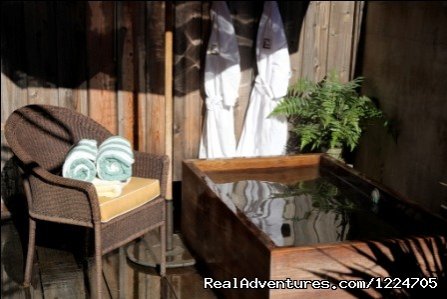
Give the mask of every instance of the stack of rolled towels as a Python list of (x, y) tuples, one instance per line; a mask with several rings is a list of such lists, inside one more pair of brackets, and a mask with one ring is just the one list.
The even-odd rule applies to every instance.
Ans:
[(68, 153), (65, 160), (62, 173), (64, 177), (93, 183), (99, 196), (115, 197), (120, 195), (124, 186), (128, 183), (132, 175), (132, 165), (134, 162), (134, 157), (130, 142), (124, 138), (119, 136), (112, 136), (102, 142), (98, 149), (97, 140), (84, 139), (80, 140)]

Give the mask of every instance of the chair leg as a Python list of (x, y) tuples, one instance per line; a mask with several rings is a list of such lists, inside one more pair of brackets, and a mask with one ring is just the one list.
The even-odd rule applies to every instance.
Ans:
[(30, 218), (29, 221), (29, 237), (27, 253), (25, 270), (24, 279), (23, 285), (26, 287), (30, 286), (33, 267), (34, 258), (35, 250), (35, 238), (36, 224), (35, 220), (34, 220)]
[(95, 264), (96, 272), (95, 270), (96, 282), (96, 297), (97, 299), (101, 299), (102, 297), (102, 252), (101, 247), (102, 249), (100, 227), (95, 226), (94, 231), (95, 229)]
[(161, 244), (160, 244), (161, 251), (160, 258), (161, 256), (160, 267), (160, 274), (163, 278), (165, 276), (166, 272), (166, 226), (164, 221), (163, 225), (160, 226), (160, 240)]

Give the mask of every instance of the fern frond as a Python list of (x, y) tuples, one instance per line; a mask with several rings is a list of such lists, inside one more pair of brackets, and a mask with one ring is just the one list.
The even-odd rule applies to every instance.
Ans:
[(284, 99), (282, 99), (270, 115), (282, 115), (287, 117), (294, 127), (293, 131), (299, 139), (299, 146), (301, 150), (308, 148), (312, 150), (331, 147), (340, 147), (345, 146), (352, 150), (356, 147), (359, 141), (362, 130), (363, 121), (372, 118), (383, 118), (383, 114), (368, 97), (359, 95), (357, 91), (363, 81), (364, 77), (359, 77), (347, 82), (342, 82), (336, 72), (330, 72), (321, 82), (315, 82), (305, 79), (299, 80), (289, 88), (288, 93)]

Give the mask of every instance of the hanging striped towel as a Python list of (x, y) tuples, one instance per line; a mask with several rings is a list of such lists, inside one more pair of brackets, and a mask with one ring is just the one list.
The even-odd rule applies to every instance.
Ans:
[(122, 137), (118, 136), (112, 136), (107, 139), (100, 145), (97, 160), (97, 174), (100, 179), (111, 181), (124, 181), (130, 178), (132, 174), (132, 165), (134, 162), (134, 155), (129, 141)]
[(82, 139), (69, 151), (64, 162), (62, 171), (63, 177), (68, 178), (79, 180), (83, 181), (92, 182), (96, 175), (96, 167), (95, 163), (98, 152), (97, 141), (88, 139)]

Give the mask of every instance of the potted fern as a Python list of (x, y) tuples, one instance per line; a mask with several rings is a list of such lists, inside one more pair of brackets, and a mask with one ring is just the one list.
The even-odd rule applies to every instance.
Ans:
[(305, 79), (301, 79), (295, 84), (290, 87), (287, 95), (277, 106), (273, 111), (272, 115), (286, 116), (292, 126), (291, 133), (298, 141), (298, 146), (301, 152), (312, 151), (319, 151), (326, 152), (336, 158), (340, 159), (342, 149), (347, 148), (352, 151), (357, 146), (366, 120), (376, 118), (382, 118), (383, 114), (368, 97), (359, 95), (357, 91), (364, 79), (360, 77), (346, 83), (342, 83), (336, 74), (332, 73), (318, 83)]

